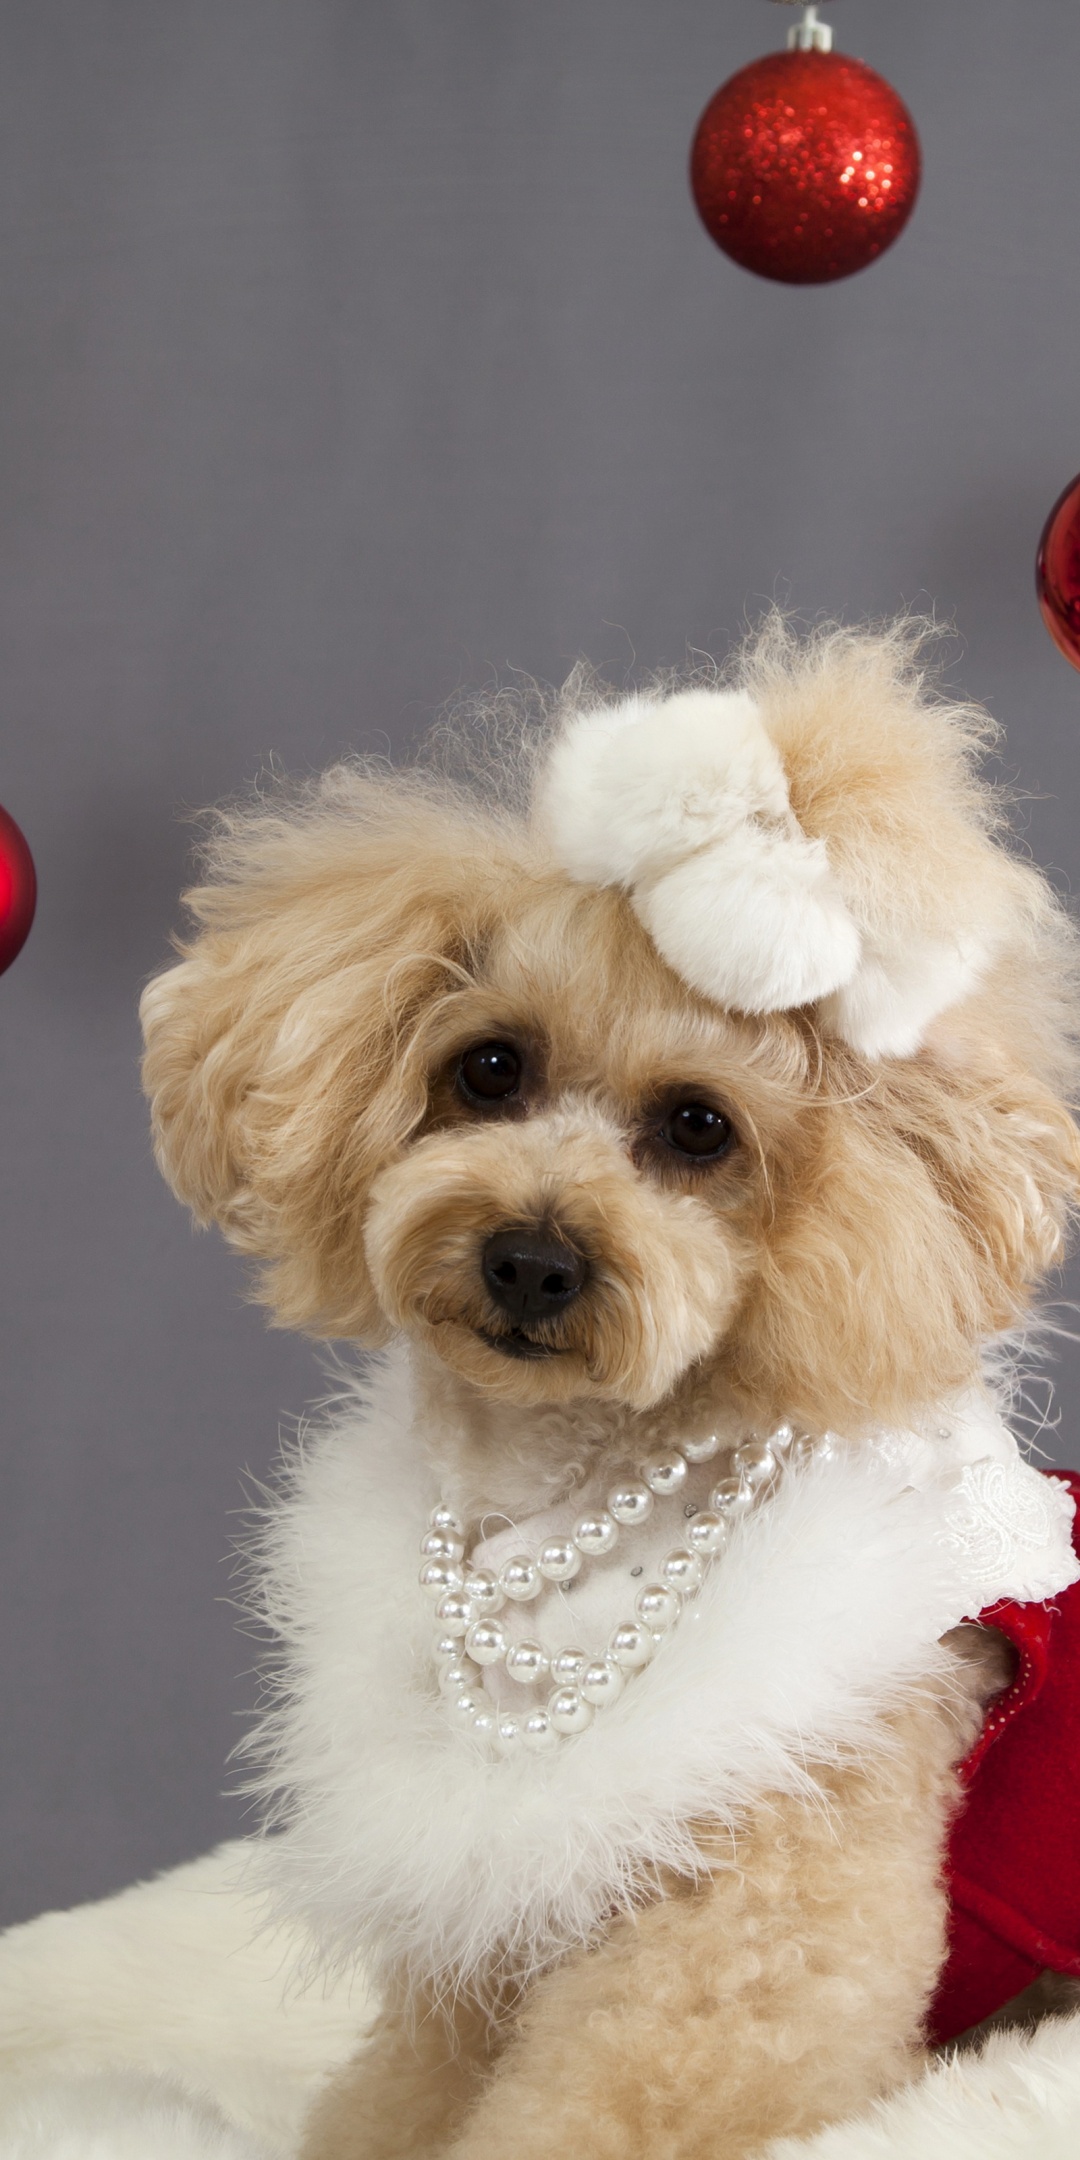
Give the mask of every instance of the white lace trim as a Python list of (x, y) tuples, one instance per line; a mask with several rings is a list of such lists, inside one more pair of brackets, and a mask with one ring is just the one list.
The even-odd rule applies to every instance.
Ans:
[(1010, 1462), (986, 1458), (968, 1464), (956, 1479), (955, 1496), (946, 1504), (942, 1540), (960, 1559), (965, 1582), (971, 1586), (973, 1614), (1004, 1597), (1021, 1602), (1037, 1602), (1052, 1597), (1080, 1578), (1080, 1567), (1070, 1541), (1075, 1504), (1066, 1485), (1039, 1472), (1016, 1455)]

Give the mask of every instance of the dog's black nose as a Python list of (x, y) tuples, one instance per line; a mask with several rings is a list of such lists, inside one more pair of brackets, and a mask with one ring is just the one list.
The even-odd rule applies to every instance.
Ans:
[(493, 1300), (518, 1326), (556, 1318), (580, 1295), (588, 1273), (585, 1260), (553, 1235), (525, 1226), (498, 1232), (489, 1239), (482, 1254), (482, 1273)]

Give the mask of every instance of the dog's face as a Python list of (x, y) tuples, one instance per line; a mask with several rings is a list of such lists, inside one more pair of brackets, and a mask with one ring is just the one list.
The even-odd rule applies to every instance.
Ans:
[(790, 1022), (764, 1026), (728, 1017), (695, 999), (660, 962), (624, 900), (558, 879), (517, 875), (509, 883), (492, 937), (472, 961), (471, 978), (435, 997), (417, 1020), (410, 1055), (422, 1065), (428, 1100), (409, 1141), (373, 1180), (365, 1218), (364, 1255), (380, 1308), (390, 1322), (421, 1338), (451, 1368), (493, 1396), (525, 1405), (595, 1396), (643, 1407), (668, 1395), (691, 1366), (716, 1358), (759, 1271), (777, 1190), (813, 1143), (802, 1118), (808, 1071), (807, 1044)]
[(733, 1396), (752, 1419), (791, 1415), (815, 1430), (897, 1418), (973, 1377), (982, 1340), (1021, 1311), (1031, 1283), (1056, 1255), (1077, 1165), (1074, 1129), (1054, 1093), (1006, 1045), (1023, 1038), (1018, 988), (1001, 976), (917, 1056), (871, 1065), (829, 1038), (812, 1011), (747, 1020), (691, 992), (660, 957), (623, 893), (573, 883), (522, 829), (471, 818), (379, 779), (350, 782), (349, 800), (295, 821), (265, 819), (194, 902), (203, 926), (186, 959), (149, 986), (144, 1008), (159, 1157), (181, 1196), (263, 1264), (262, 1293), (285, 1325), (375, 1343), (399, 1328), (427, 1346), (479, 1399), (528, 1406), (590, 1401), (646, 1409), (692, 1391)]

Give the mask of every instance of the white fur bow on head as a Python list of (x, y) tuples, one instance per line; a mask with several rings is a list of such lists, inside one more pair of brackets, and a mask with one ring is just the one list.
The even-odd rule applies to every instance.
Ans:
[(546, 779), (546, 811), (560, 861), (576, 880), (629, 887), (636, 911), (663, 956), (687, 983), (708, 997), (751, 1014), (796, 1007), (825, 996), (850, 981), (860, 959), (860, 936), (833, 878), (823, 842), (808, 840), (793, 816), (780, 757), (748, 692), (684, 692), (657, 706), (638, 698), (575, 718), (553, 748)]
[(827, 1000), (822, 1016), (831, 1031), (870, 1058), (916, 1051), (931, 1020), (971, 989), (987, 956), (970, 941), (930, 942), (912, 920), (906, 935), (883, 942), (862, 919), (866, 892), (847, 894), (822, 838), (808, 836), (793, 813), (783, 764), (761, 708), (749, 692), (689, 689), (657, 703), (643, 696), (571, 717), (551, 750), (541, 787), (540, 812), (560, 864), (579, 882), (624, 886), (658, 950), (685, 982), (710, 999), (747, 1014), (763, 1014)]

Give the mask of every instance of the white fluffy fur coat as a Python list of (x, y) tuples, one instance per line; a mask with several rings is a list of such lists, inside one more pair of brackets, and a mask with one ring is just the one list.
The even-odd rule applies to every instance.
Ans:
[(264, 1864), (279, 1911), (311, 1923), (322, 1957), (363, 1952), (451, 1984), (510, 1959), (516, 1971), (538, 1969), (589, 1938), (610, 1911), (629, 1906), (662, 1870), (696, 1871), (695, 1817), (730, 1823), (766, 1791), (813, 1791), (813, 1764), (889, 1745), (881, 1714), (902, 1690), (939, 1669), (941, 1633), (1001, 1595), (1047, 1597), (1076, 1578), (1067, 1491), (1026, 1467), (991, 1404), (982, 1398), (952, 1410), (946, 1426), (850, 1449), (785, 1476), (774, 1497), (735, 1527), (730, 1546), (660, 1655), (590, 1727), (551, 1756), (489, 1761), (450, 1722), (431, 1664), (432, 1609), (417, 1585), (419, 1541), (438, 1492), (414, 1427), (407, 1361), (395, 1356), (298, 1452), (284, 1505), (271, 1511), (265, 1532), (263, 1612), (286, 1644), (280, 1701), (261, 1735), (284, 1833), (266, 1847)]

